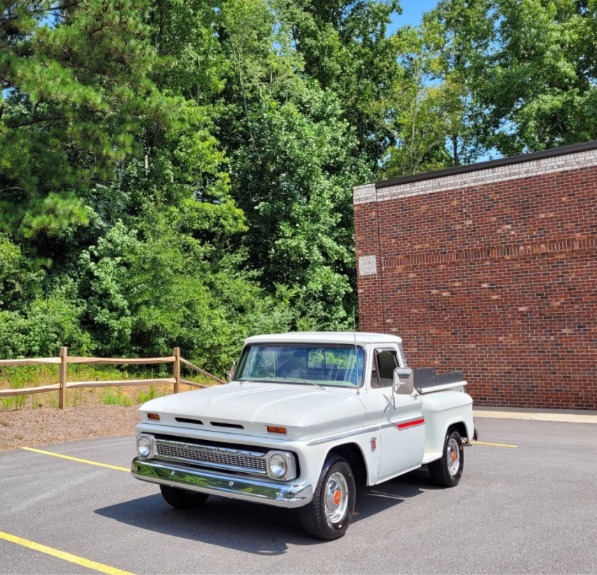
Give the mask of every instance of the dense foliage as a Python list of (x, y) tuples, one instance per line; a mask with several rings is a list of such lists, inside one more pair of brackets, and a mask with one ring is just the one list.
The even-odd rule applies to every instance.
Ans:
[(59, 345), (69, 345), (75, 353), (111, 355), (164, 354), (177, 344), (188, 357), (219, 373), (225, 371), (244, 337), (252, 333), (293, 329), (352, 329), (357, 314), (352, 226), (352, 186), (372, 180), (472, 162), (495, 155), (512, 154), (597, 138), (596, 0), (441, 0), (417, 28), (401, 26), (399, 0), (6, 0), (0, 18), (0, 357), (55, 355)]

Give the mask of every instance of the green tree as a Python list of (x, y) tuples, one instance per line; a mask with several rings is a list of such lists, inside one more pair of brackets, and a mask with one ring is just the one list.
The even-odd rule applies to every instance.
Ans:
[(246, 239), (253, 263), (274, 286), (283, 285), (291, 289), (298, 327), (304, 328), (340, 328), (350, 325), (354, 303), (354, 252), (352, 234), (352, 205), (351, 186), (368, 172), (352, 155), (357, 146), (354, 133), (340, 117), (340, 107), (334, 95), (329, 92), (313, 91), (304, 103), (305, 111), (296, 103), (257, 108), (250, 119), (250, 130), (253, 136), (252, 144), (237, 151), (234, 165), (239, 191), (238, 202), (247, 214), (250, 224)]
[(387, 130), (385, 112), (378, 102), (397, 89), (397, 81), (400, 76), (395, 35), (388, 35), (387, 29), (393, 15), (401, 12), (398, 0), (297, 0), (291, 3), (285, 2), (280, 3), (280, 19), (289, 26), (294, 46), (304, 61), (304, 71), (307, 76), (316, 80), (323, 89), (328, 89), (335, 93), (341, 103), (342, 116), (355, 131), (358, 146), (357, 151), (369, 164), (369, 169), (375, 172), (387, 150), (394, 142), (391, 131)]
[(409, 175), (444, 167), (454, 163), (446, 146), (453, 124), (458, 121), (459, 99), (452, 86), (443, 78), (439, 78), (438, 60), (428, 50), (425, 41), (425, 27), (414, 28), (406, 27), (396, 32), (402, 69), (400, 79), (392, 92), (387, 93), (380, 102), (380, 106), (386, 113), (388, 129), (392, 131), (395, 144), (389, 150), (384, 162), (384, 177), (388, 178), (396, 176)]
[(554, 0), (550, 1), (526, 0), (520, 3), (502, 0), (498, 4), (500, 18), (494, 37), (500, 47), (486, 73), (493, 84), (493, 90), (486, 89), (483, 95), (491, 114), (490, 134), (487, 139), (503, 153), (510, 155), (522, 151), (543, 149), (597, 138), (597, 97), (594, 61), (597, 6), (596, 2), (579, 2), (575, 0)]
[(24, 257), (21, 249), (4, 235), (0, 233), (0, 309), (9, 310), (18, 310), (39, 295), (39, 285), (45, 275), (43, 271), (33, 267), (31, 261)]
[(488, 150), (495, 150), (505, 155), (554, 147), (596, 138), (595, 48), (597, 5), (593, 0), (476, 0), (470, 3), (459, 0), (442, 0), (429, 16), (440, 28), (440, 35), (452, 54), (448, 67), (465, 79), (468, 94), (476, 102), (471, 115), (478, 142)]
[(397, 31), (398, 55), (403, 71), (394, 92), (390, 92), (380, 104), (389, 119), (389, 127), (395, 134), (396, 146), (390, 149), (385, 165), (385, 177), (410, 174), (473, 162), (487, 151), (480, 134), (485, 121), (485, 111), (479, 99), (479, 75), (485, 64), (494, 23), (492, 17), (491, 0), (450, 0), (440, 2), (435, 9), (424, 15), (421, 25), (414, 27), (407, 26)]
[(354, 303), (354, 267), (351, 186), (371, 176), (367, 167), (368, 161), (360, 150), (356, 127), (350, 125), (344, 117), (341, 100), (331, 88), (325, 89), (306, 72), (303, 54), (296, 47), (289, 6), (269, 5), (261, 0), (231, 0), (222, 7), (219, 32), (221, 46), (230, 63), (222, 96), (225, 103), (218, 124), (221, 144), (229, 151), (232, 196), (245, 215), (248, 228), (241, 241), (249, 256), (248, 262), (272, 293), (281, 292), (291, 301), (295, 315), (295, 325), (304, 329), (346, 326)]
[(134, 147), (134, 135), (140, 117), (150, 112), (153, 89), (147, 78), (154, 59), (143, 18), (147, 3), (143, 0), (93, 0), (72, 3), (66, 2), (8, 0), (0, 17), (0, 158), (0, 228), (32, 250), (51, 257), (47, 246), (56, 247), (52, 240), (90, 222), (92, 206), (88, 206), (82, 196), (93, 184), (110, 182), (116, 177), (118, 166)]
[(102, 354), (160, 355), (168, 354), (174, 345), (180, 346), (184, 354), (197, 360), (208, 369), (223, 374), (238, 351), (243, 338), (260, 330), (273, 331), (287, 329), (289, 316), (278, 301), (266, 296), (248, 274), (241, 272), (233, 256), (225, 256), (215, 264), (210, 262), (200, 241), (183, 232), (182, 219), (176, 209), (154, 210), (144, 215), (135, 231), (119, 222), (98, 244), (82, 254), (82, 293), (87, 303), (84, 320), (92, 336), (95, 349)]

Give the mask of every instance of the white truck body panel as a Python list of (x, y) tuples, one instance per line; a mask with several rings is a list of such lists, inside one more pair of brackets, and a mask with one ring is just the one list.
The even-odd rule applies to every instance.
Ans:
[[(284, 426), (288, 429), (287, 438), (308, 440), (326, 433), (363, 427), (364, 411), (362, 403), (353, 389), (335, 388), (331, 391), (299, 384), (291, 385), (287, 384), (281, 385), (252, 382), (232, 382), (227, 384), (154, 399), (142, 406), (141, 410), (159, 413), (162, 421), (179, 426), (175, 418), (196, 418), (203, 421), (203, 429), (211, 429), (210, 422), (242, 424), (243, 428), (242, 435), (267, 437), (266, 425)], [(330, 412), (335, 412), (336, 416), (330, 421)]]

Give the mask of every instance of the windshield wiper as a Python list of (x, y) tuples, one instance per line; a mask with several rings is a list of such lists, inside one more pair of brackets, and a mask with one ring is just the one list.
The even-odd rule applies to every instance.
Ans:
[(310, 380), (297, 378), (282, 378), (270, 377), (268, 378), (258, 378), (254, 379), (244, 378), (240, 378), (236, 381), (243, 382), (249, 382), (278, 383), (283, 384), (288, 383), (307, 384), (311, 385), (316, 386), (321, 389), (325, 389), (325, 386), (316, 382)]
[(295, 378), (285, 378), (284, 381), (290, 383), (308, 384), (311, 385), (316, 386), (321, 389), (325, 389), (325, 387), (321, 384), (310, 380)]

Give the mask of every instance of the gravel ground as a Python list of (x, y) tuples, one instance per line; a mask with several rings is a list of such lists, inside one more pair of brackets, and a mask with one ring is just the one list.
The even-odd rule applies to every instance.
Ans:
[(134, 434), (134, 428), (139, 419), (138, 405), (126, 407), (114, 405), (81, 405), (63, 410), (55, 408), (45, 407), (33, 409), (23, 409), (8, 411), (0, 411), (0, 451), (6, 451), (25, 446), (33, 447), (97, 437), (108, 437), (130, 435)]

